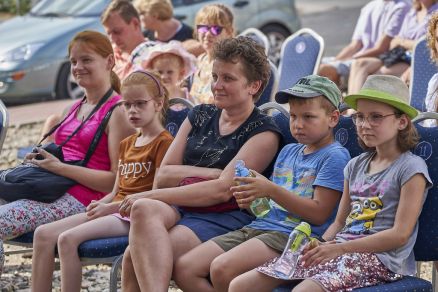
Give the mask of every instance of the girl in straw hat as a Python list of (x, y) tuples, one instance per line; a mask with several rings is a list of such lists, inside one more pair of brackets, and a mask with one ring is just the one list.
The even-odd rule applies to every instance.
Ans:
[(326, 242), (317, 242), (308, 246), (304, 252), (290, 279), (280, 278), (275, 272), (275, 259), (256, 269), (234, 279), (230, 286), (230, 292), (247, 291), (251, 287), (258, 287), (258, 291), (268, 291), (287, 280), (295, 280), (296, 285), (292, 291), (343, 291), (397, 280), (406, 275), (415, 274), (415, 262), (413, 249), (418, 229), (418, 219), (427, 191), (432, 185), (425, 162), (419, 157), (409, 151), (418, 142), (418, 133), (410, 120), (417, 115), (417, 111), (408, 104), (409, 90), (402, 80), (397, 77), (385, 75), (373, 75), (368, 78), (358, 94), (347, 96), (344, 101), (357, 111), (352, 118), (357, 130), (359, 142), (366, 152), (350, 160), (344, 170), (345, 181), (343, 194), (335, 222), (328, 229), (323, 236)]

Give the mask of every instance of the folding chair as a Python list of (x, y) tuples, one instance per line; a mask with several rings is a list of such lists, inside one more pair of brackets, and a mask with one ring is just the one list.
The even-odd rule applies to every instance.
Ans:
[(287, 38), (282, 45), (280, 56), (281, 57), (279, 67), (279, 85), (278, 89), (282, 90), (290, 87), (298, 81), (302, 77), (312, 74), (316, 74), (324, 51), (324, 41), (322, 37), (312, 30), (308, 28), (303, 28)]
[(7, 130), (9, 126), (9, 115), (6, 107), (2, 101), (0, 99), (0, 154), (1, 152), (4, 141), (6, 137)]
[(414, 107), (421, 111), (426, 111), (425, 102), (425, 98), (427, 93), (428, 83), (431, 78), (434, 74), (438, 72), (437, 68), (435, 63), (431, 60), (429, 50), (427, 46), (427, 42), (426, 37), (422, 37), (417, 43), (414, 49), (413, 54), (411, 68), (410, 97), (411, 96), (410, 104)]
[(290, 132), (289, 121), (289, 113), (279, 104), (275, 102), (269, 102), (259, 106), (260, 111), (265, 113), (271, 115), (281, 132), (282, 136), (282, 146), (292, 143), (298, 143), (293, 137)]
[(259, 99), (256, 103), (255, 105), (258, 107), (264, 104), (273, 100), (274, 96), (277, 91), (278, 83), (278, 71), (275, 65), (270, 61), (269, 61), (271, 69), (271, 75), (268, 81), (268, 83), (262, 93)]
[[(81, 244), (78, 249), (79, 256), (83, 265), (108, 264), (112, 265), (110, 276), (110, 292), (117, 291), (118, 272), (121, 266), (124, 251), (128, 245), (128, 236), (123, 236), (119, 237), (116, 237), (97, 239), (86, 241)], [(176, 135), (179, 127), (186, 117), (188, 112), (194, 106), (191, 102), (185, 99), (179, 98), (169, 100), (169, 105), (182, 104), (186, 106), (186, 108), (180, 111), (168, 110), (168, 115), (166, 119), (166, 127), (172, 135)], [(27, 252), (31, 251), (33, 239), (33, 232), (30, 232), (6, 242), (8, 244), (20, 246), (27, 248), (19, 251), (6, 252), (5, 254), (10, 254)]]
[(264, 47), (266, 55), (269, 56), (270, 45), (269, 41), (267, 37), (263, 32), (256, 28), (248, 28), (246, 29), (240, 33), (241, 36), (245, 36), (249, 37), (253, 39), (262, 46)]
[[(418, 234), (414, 248), (414, 252), (416, 261), (438, 261), (438, 218), (436, 215), (438, 207), (438, 185), (436, 184), (429, 190), (428, 195), (419, 218), (419, 227)], [(430, 176), (433, 182), (438, 181), (438, 132), (435, 127), (427, 128), (417, 124), (425, 119), (432, 118), (438, 119), (438, 113), (423, 113), (413, 121), (421, 137), (420, 141), (412, 152), (421, 157), (426, 161), (429, 171)], [(436, 284), (436, 271), (433, 267), (432, 283), (423, 279), (413, 276), (407, 276), (400, 280), (395, 282), (374, 286), (367, 287), (353, 290), (354, 291), (362, 292), (381, 291), (396, 292), (422, 291), (437, 292), (438, 288)], [(348, 130), (342, 134), (346, 133), (348, 139), (344, 146), (349, 150), (352, 157), (357, 155), (358, 146), (353, 144), (353, 135), (357, 136), (350, 127), (351, 118), (342, 118), (338, 128)], [(283, 285), (273, 290), (276, 292), (283, 292), (290, 291), (292, 287), (289, 285)], [(335, 129), (335, 135), (337, 139), (340, 135)], [(350, 126), (344, 129), (343, 123)], [(352, 144), (348, 144), (349, 139)], [(344, 141), (345, 137), (340, 140)]]

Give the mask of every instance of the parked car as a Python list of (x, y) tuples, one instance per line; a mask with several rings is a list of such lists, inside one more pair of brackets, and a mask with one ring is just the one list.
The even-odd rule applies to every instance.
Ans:
[(71, 78), (70, 69), (70, 64), (68, 60), (68, 43), (77, 32), (87, 29), (105, 32), (100, 23), (100, 14), (111, 0), (78, 0), (74, 1), (66, 0), (41, 0), (27, 15), (15, 17), (0, 24), (0, 99), (8, 104), (27, 102), (31, 99), (52, 98), (75, 98), (82, 94), (81, 90)]
[[(37, 99), (74, 98), (81, 96), (82, 92), (71, 77), (67, 50), (69, 41), (77, 32), (87, 29), (105, 32), (100, 23), (100, 15), (111, 0), (40, 0), (27, 15), (15, 17), (0, 24), (0, 99), (8, 104), (17, 103), (22, 103)], [(233, 11), (235, 15), (235, 23), (238, 33), (249, 27), (257, 28), (266, 34), (270, 41), (272, 59), (278, 60), (281, 44), (286, 37), (300, 28), (300, 22), (295, 6), (295, 0), (250, 0), (246, 1), (236, 0), (210, 1), (206, 0), (172, 0), (175, 10), (175, 16), (193, 27), (196, 12), (205, 4), (219, 2), (228, 5)]]
[(224, 0), (220, 1), (202, 0), (171, 0), (175, 8), (174, 13), (175, 17), (192, 26), (194, 25), (194, 19), (197, 12), (202, 6), (212, 3), (223, 3), (232, 9), (235, 17), (235, 25), (238, 34), (248, 28), (258, 28), (267, 36), (270, 43), (270, 58), (274, 63), (278, 63), (280, 55), (281, 46), (283, 42), (287, 37), (301, 28), (301, 23), (295, 5), (295, 0), (250, 0), (246, 1), (238, 0)]

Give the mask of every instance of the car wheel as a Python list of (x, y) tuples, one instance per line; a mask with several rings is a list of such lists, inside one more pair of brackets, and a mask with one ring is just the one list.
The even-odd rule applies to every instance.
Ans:
[(83, 96), (83, 89), (78, 86), (73, 77), (70, 71), (70, 63), (64, 63), (61, 68), (58, 75), (55, 94), (57, 99), (75, 99)]
[(269, 41), (270, 45), (269, 58), (274, 64), (278, 65), (280, 60), (281, 46), (284, 41), (291, 33), (284, 27), (278, 24), (269, 24), (261, 28), (261, 30), (267, 37)]

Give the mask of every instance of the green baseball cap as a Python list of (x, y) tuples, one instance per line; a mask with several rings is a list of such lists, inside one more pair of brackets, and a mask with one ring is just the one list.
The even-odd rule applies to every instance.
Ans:
[(276, 101), (281, 104), (287, 103), (291, 97), (311, 98), (323, 95), (325, 97), (337, 108), (339, 108), (341, 97), (341, 93), (336, 84), (327, 78), (317, 75), (310, 75), (299, 79), (293, 87), (277, 92), (275, 96)]
[(357, 99), (366, 99), (381, 102), (392, 106), (409, 116), (411, 119), (416, 117), (418, 113), (417, 109), (409, 105), (410, 96), (408, 87), (400, 78), (389, 75), (370, 75), (365, 82), (360, 91), (356, 94), (346, 96), (344, 100), (350, 107), (356, 110), (357, 108)]

